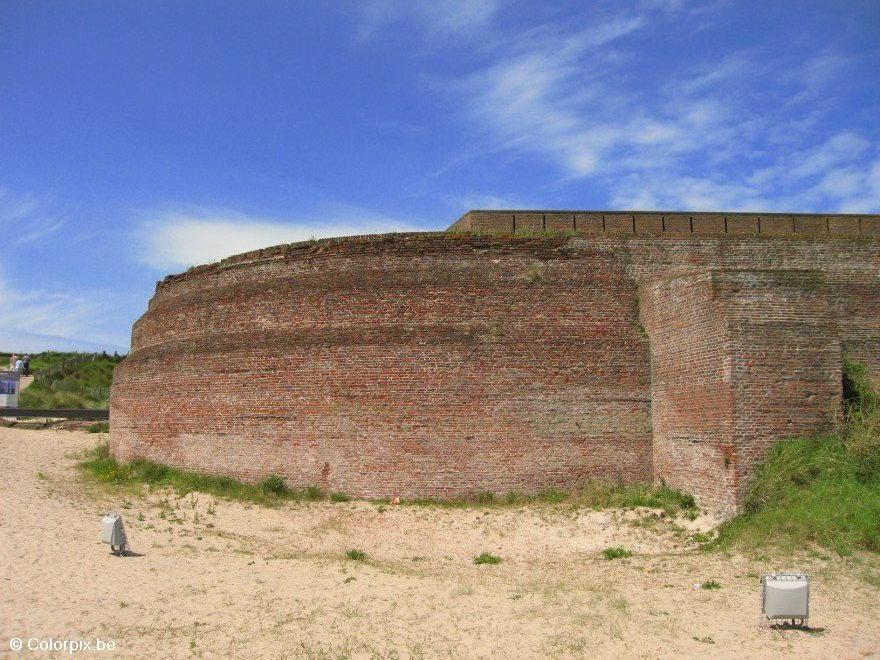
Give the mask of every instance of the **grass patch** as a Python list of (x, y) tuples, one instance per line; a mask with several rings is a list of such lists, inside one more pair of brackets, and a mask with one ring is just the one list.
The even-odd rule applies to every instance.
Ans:
[(329, 499), (333, 502), (339, 503), (351, 501), (351, 497), (343, 493), (335, 492), (330, 494)]
[(494, 565), (498, 564), (502, 562), (501, 558), (492, 554), (484, 552), (474, 558), (474, 564), (481, 565), (485, 564)]
[(367, 559), (367, 555), (364, 551), (356, 549), (350, 549), (346, 552), (346, 556), (349, 560), (358, 561), (364, 561)]
[(288, 488), (280, 477), (272, 475), (258, 485), (245, 483), (229, 477), (203, 474), (179, 469), (149, 461), (138, 460), (127, 463), (118, 463), (109, 453), (108, 445), (104, 443), (89, 451), (78, 467), (87, 477), (104, 484), (132, 488), (148, 485), (152, 488), (170, 488), (180, 496), (195, 492), (207, 493), (225, 499), (271, 505), (287, 500), (308, 499), (307, 491), (298, 491)]
[(577, 490), (567, 491), (555, 488), (549, 488), (533, 494), (524, 494), (514, 491), (509, 492), (502, 497), (497, 497), (492, 493), (480, 492), (464, 497), (448, 500), (423, 499), (407, 500), (403, 504), (422, 506), (434, 506), (446, 508), (462, 508), (496, 506), (501, 507), (541, 504), (568, 505), (578, 508), (636, 508), (643, 507), (661, 509), (668, 515), (673, 516), (680, 513), (689, 517), (696, 517), (698, 509), (693, 496), (664, 486), (654, 486), (642, 484), (627, 484), (595, 480), (588, 482)]
[(611, 547), (603, 550), (601, 554), (607, 560), (612, 560), (624, 558), (628, 558), (632, 556), (632, 552), (622, 547)]
[(109, 422), (96, 422), (87, 426), (85, 430), (90, 433), (105, 433), (109, 432)]
[(844, 360), (844, 412), (835, 430), (828, 434), (790, 439), (776, 443), (767, 459), (757, 470), (744, 504), (743, 513), (722, 526), (713, 547), (737, 546), (750, 549), (769, 546), (786, 551), (803, 549), (815, 544), (833, 549), (840, 555), (848, 555), (857, 549), (880, 552), (880, 396), (871, 383), (866, 367), (849, 359)]
[(721, 584), (714, 580), (708, 580), (700, 584), (700, 588), (704, 590), (716, 590), (721, 589)]

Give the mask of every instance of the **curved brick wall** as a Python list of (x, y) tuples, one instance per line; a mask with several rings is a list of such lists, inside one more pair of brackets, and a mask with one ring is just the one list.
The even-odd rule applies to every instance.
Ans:
[[(495, 236), (465, 232), (362, 237), (295, 244), (241, 255), (161, 281), (145, 315), (134, 325), (131, 355), (117, 368), (111, 396), (111, 450), (118, 459), (147, 458), (192, 469), (257, 480), (276, 472), (294, 487), (314, 485), (359, 496), (446, 497), (481, 491), (532, 491), (551, 486), (571, 488), (591, 476), (636, 481), (661, 477), (701, 495), (707, 502), (718, 501), (719, 469), (735, 498), (740, 476), (764, 445), (740, 457), (727, 446), (738, 439), (689, 438), (702, 445), (697, 453), (677, 445), (677, 427), (697, 417), (675, 413), (682, 392), (667, 356), (675, 354), (676, 335), (656, 334), (665, 302), (705, 310), (699, 295), (730, 297), (753, 288), (759, 304), (770, 304), (778, 283), (759, 277), (713, 275), (714, 288), (691, 283), (669, 288), (657, 283), (713, 272), (782, 271), (819, 273), (787, 283), (785, 336), (800, 332), (801, 298), (822, 297), (830, 343), (880, 368), (880, 245), (874, 238), (828, 239), (713, 236)], [(776, 435), (821, 423), (838, 393), (828, 388), (839, 369), (822, 371), (811, 415), (762, 419)], [(713, 324), (727, 328), (740, 321), (732, 305), (719, 306)], [(748, 404), (749, 388), (730, 394), (731, 407)], [(652, 393), (651, 366), (665, 373), (663, 387)], [(723, 368), (707, 375), (708, 386), (726, 377)], [(724, 427), (750, 432), (739, 416)], [(659, 356), (651, 353), (654, 340), (665, 347)], [(660, 445), (651, 428), (659, 425), (664, 434)], [(668, 454), (657, 456), (658, 447), (671, 447)], [(667, 460), (678, 451), (681, 462)]]

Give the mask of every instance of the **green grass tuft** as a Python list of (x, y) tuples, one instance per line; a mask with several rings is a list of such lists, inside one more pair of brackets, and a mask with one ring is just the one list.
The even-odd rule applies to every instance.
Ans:
[(767, 459), (757, 470), (744, 504), (744, 513), (722, 525), (713, 547), (759, 548), (768, 546), (791, 552), (815, 544), (835, 550), (839, 555), (849, 555), (857, 549), (880, 552), (880, 396), (872, 384), (866, 367), (849, 359), (844, 359), (844, 413), (836, 429), (829, 434), (791, 439), (776, 443)]
[(335, 492), (331, 493), (329, 497), (332, 502), (342, 503), (343, 502), (347, 502), (351, 501), (351, 497), (343, 493)]
[(721, 584), (714, 580), (708, 580), (703, 582), (700, 586), (701, 589), (708, 590), (716, 590), (721, 589)]
[(493, 555), (489, 553), (484, 552), (474, 558), (474, 564), (481, 565), (485, 564), (494, 565), (501, 563), (503, 561), (500, 557)]
[(320, 500), (324, 498), (323, 492), (320, 487), (316, 486), (309, 486), (304, 490), (303, 494), (303, 498), (307, 500), (314, 501)]
[(267, 495), (274, 496), (282, 496), (288, 492), (288, 488), (282, 478), (273, 474), (267, 477), (260, 485), (262, 492)]
[(611, 560), (623, 558), (628, 558), (632, 556), (632, 552), (624, 548), (618, 547), (610, 547), (612, 548), (607, 548), (602, 551), (602, 556), (607, 560)]
[(109, 432), (109, 422), (95, 422), (86, 427), (86, 431), (90, 433), (105, 433)]
[(351, 549), (346, 552), (346, 557), (351, 560), (356, 561), (365, 561), (367, 558), (367, 554), (363, 551), (356, 549)]

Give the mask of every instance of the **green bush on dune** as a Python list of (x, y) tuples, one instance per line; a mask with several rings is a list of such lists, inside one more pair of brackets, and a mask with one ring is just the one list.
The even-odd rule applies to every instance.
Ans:
[(108, 406), (109, 392), (114, 368), (123, 358), (119, 356), (102, 353), (64, 353), (50, 351), (33, 355), (31, 361), (31, 369), (35, 376), (34, 382), (26, 389), (22, 391), (19, 400), (19, 405), (24, 408), (104, 408)]

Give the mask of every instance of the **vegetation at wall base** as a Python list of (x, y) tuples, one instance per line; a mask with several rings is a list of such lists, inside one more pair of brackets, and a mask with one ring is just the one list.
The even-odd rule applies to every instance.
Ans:
[(127, 463), (119, 463), (110, 455), (108, 446), (105, 442), (88, 452), (84, 460), (77, 465), (84, 475), (100, 483), (123, 488), (139, 489), (145, 485), (155, 489), (170, 488), (181, 496), (194, 492), (202, 492), (226, 499), (272, 505), (291, 500), (313, 499), (309, 489), (300, 491), (288, 488), (280, 477), (272, 475), (259, 484), (248, 484), (229, 477), (204, 474), (175, 468), (145, 460), (138, 460)]
[(788, 551), (803, 550), (814, 544), (828, 547), (845, 556), (857, 550), (880, 552), (880, 394), (872, 384), (866, 366), (845, 358), (844, 367), (844, 410), (837, 428), (831, 433), (782, 441), (776, 444), (767, 459), (757, 470), (741, 515), (724, 524), (711, 548), (736, 546), (746, 548), (776, 547)]
[(674, 516), (680, 513), (694, 518), (699, 510), (695, 500), (690, 494), (680, 492), (664, 485), (634, 484), (596, 480), (589, 480), (577, 489), (569, 491), (553, 488), (546, 489), (533, 494), (525, 494), (512, 491), (501, 497), (496, 497), (493, 493), (479, 492), (466, 497), (442, 500), (424, 498), (404, 501), (407, 505), (432, 506), (451, 508), (461, 508), (495, 506), (517, 506), (539, 504), (555, 504), (577, 508), (601, 509), (606, 508), (647, 508), (662, 509), (666, 515)]

